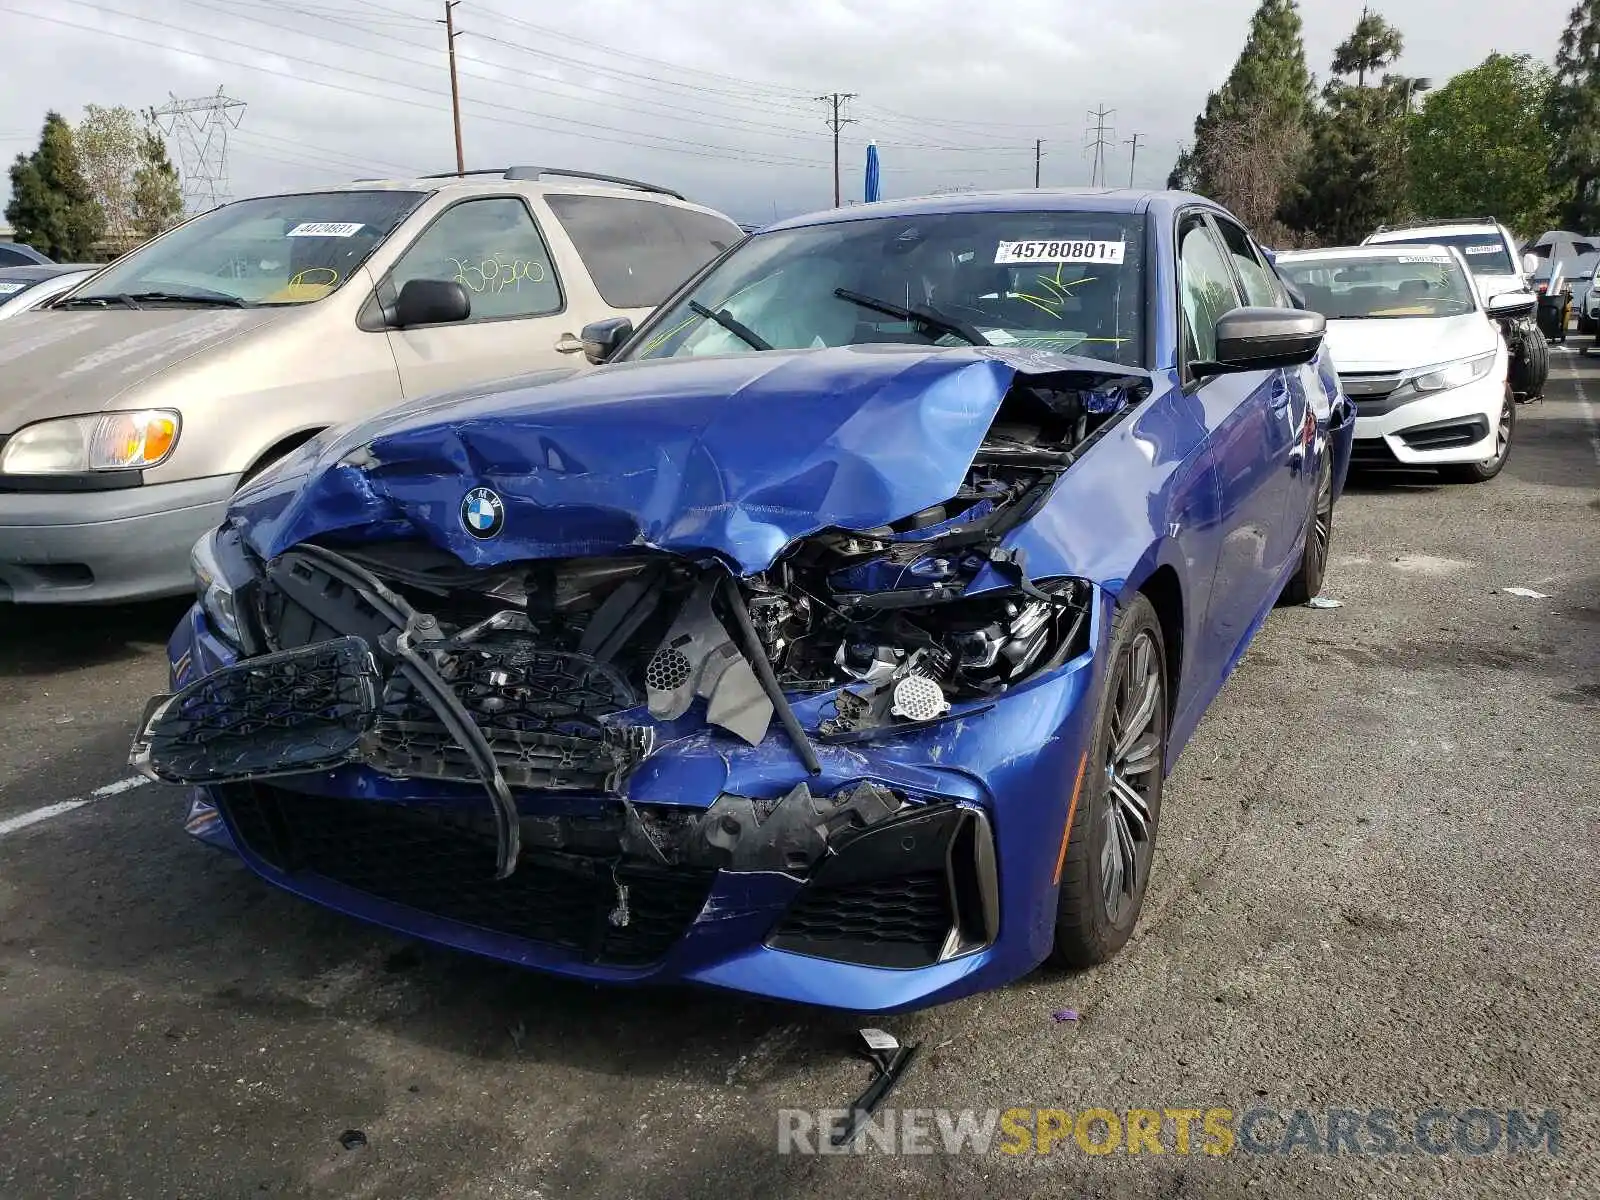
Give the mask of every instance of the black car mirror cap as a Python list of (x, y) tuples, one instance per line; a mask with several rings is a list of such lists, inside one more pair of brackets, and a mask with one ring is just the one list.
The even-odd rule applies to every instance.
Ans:
[(1529, 316), (1537, 310), (1538, 298), (1531, 293), (1505, 292), (1491, 297), (1486, 301), (1485, 308), (1493, 318), (1515, 318)]
[(393, 305), (386, 314), (390, 326), (401, 329), (418, 326), (462, 322), (471, 316), (470, 297), (461, 283), (451, 280), (411, 279), (402, 286)]
[(593, 365), (601, 365), (610, 360), (635, 332), (631, 319), (624, 317), (611, 317), (585, 325), (579, 333), (586, 359)]
[(1216, 359), (1191, 364), (1192, 374), (1198, 378), (1222, 374), (1302, 365), (1314, 359), (1324, 339), (1326, 320), (1322, 314), (1293, 308), (1263, 307), (1239, 307), (1228, 312), (1219, 319), (1216, 329)]

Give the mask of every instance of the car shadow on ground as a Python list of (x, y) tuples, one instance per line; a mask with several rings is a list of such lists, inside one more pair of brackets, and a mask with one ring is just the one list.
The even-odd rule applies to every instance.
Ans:
[(92, 606), (0, 604), (0, 677), (44, 676), (86, 667), (134, 659), (164, 645), (191, 601), (186, 597), (124, 605)]

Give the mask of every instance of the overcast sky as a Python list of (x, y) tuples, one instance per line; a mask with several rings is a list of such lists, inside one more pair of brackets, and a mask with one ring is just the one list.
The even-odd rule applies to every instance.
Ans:
[[(1255, 0), (809, 0), (596, 0), (557, 4), (510, 0), (463, 0), (456, 8), (466, 166), (559, 165), (650, 179), (749, 221), (825, 207), (832, 201), (831, 142), (819, 93), (854, 92), (842, 138), (843, 196), (859, 200), (866, 141), (880, 145), (886, 196), (1033, 184), (1034, 139), (1044, 139), (1043, 183), (1087, 184), (1092, 162), (1084, 152), (1087, 109), (1111, 108), (1107, 175), (1116, 184), (1129, 180), (1129, 138), (1140, 134), (1134, 180), (1160, 186), (1207, 93), (1223, 80), (1243, 43)], [(246, 104), (228, 141), (229, 191), (234, 197), (368, 176), (446, 170), (454, 166), (441, 4), (432, 0), (0, 0), (0, 156), (31, 149), (47, 108), (77, 120), (85, 103), (144, 107), (223, 91)], [(1379, 0), (1374, 4), (1407, 38), (1400, 70), (1441, 81), (1498, 49), (1551, 59), (1569, 5), (1562, 0)], [(1318, 77), (1361, 11), (1358, 0), (1302, 0), (1308, 58)]]

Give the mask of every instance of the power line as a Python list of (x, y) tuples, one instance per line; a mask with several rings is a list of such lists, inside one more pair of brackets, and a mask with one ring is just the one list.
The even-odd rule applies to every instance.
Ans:
[(1093, 162), (1090, 186), (1102, 186), (1104, 182), (1105, 151), (1112, 145), (1115, 134), (1114, 129), (1107, 124), (1107, 118), (1114, 115), (1115, 110), (1106, 110), (1102, 104), (1097, 109), (1088, 111), (1087, 118), (1095, 123), (1085, 131), (1084, 156), (1093, 155)]
[(834, 206), (839, 208), (841, 201), (840, 160), (840, 131), (845, 124), (855, 123), (855, 118), (841, 115), (843, 106), (858, 97), (856, 93), (835, 93), (814, 97), (815, 101), (831, 105), (831, 116), (824, 119), (824, 123), (833, 131), (833, 144)]

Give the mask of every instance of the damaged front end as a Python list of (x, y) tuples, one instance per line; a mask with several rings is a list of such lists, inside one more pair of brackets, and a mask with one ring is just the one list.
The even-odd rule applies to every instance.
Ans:
[[(953, 497), (873, 529), (822, 528), (794, 540), (761, 570), (742, 571), (723, 554), (636, 546), (609, 553), (472, 565), (426, 538), (321, 536), (263, 558), (235, 523), (210, 540), (202, 582), (202, 623), (232, 642), (228, 661), (153, 703), (133, 744), (132, 763), (153, 778), (202, 787), (247, 855), (284, 876), (307, 875), (440, 919), (554, 947), (585, 962), (632, 969), (661, 961), (696, 923), (726, 922), (758, 946), (863, 966), (917, 969), (993, 945), (1002, 907), (991, 797), (913, 739), (940, 729), (960, 748), (964, 724), (992, 711), (1012, 691), (1087, 653), (1098, 591), (1082, 578), (1033, 578), (1005, 536), (1037, 511), (1062, 473), (1138, 396), (1139, 381), (1100, 374), (1093, 389), (1046, 375), (1010, 387)], [(877, 747), (910, 747), (878, 762)]]

